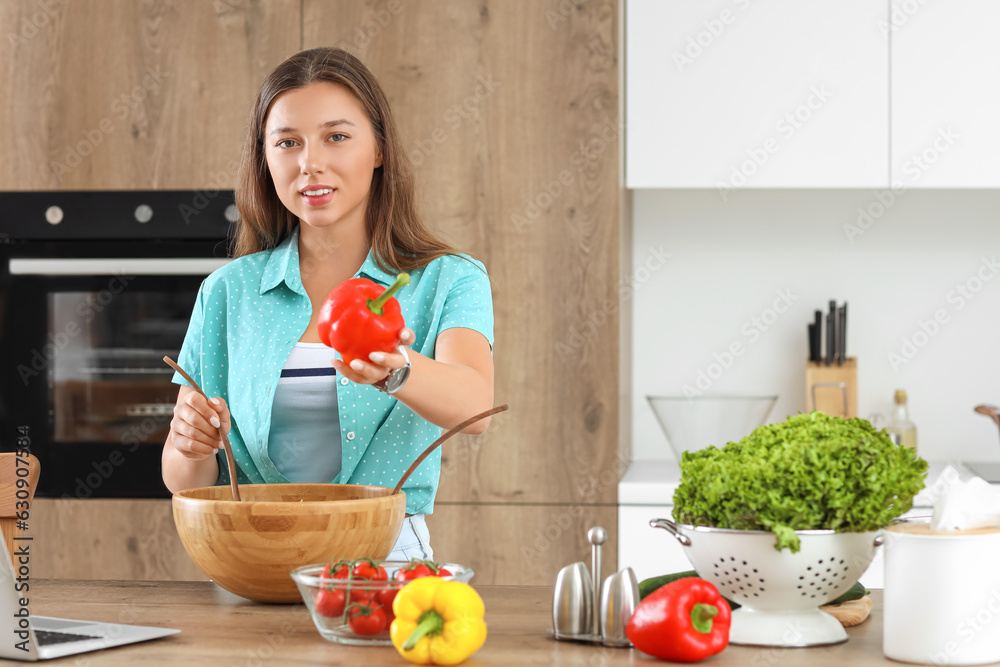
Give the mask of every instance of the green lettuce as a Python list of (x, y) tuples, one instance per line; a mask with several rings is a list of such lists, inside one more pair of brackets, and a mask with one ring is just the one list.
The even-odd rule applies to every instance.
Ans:
[(761, 426), (738, 442), (730, 442), (720, 449), (714, 446), (681, 455), (681, 483), (674, 496), (673, 518), (680, 523), (743, 530), (768, 530), (776, 533), (776, 551), (787, 547), (794, 553), (801, 548), (795, 530), (830, 529), (840, 532), (865, 532), (882, 528), (911, 508), (914, 496), (923, 488), (927, 465), (912, 448), (895, 445), (884, 431), (877, 431), (866, 419), (834, 417), (818, 411), (789, 417), (785, 422)]

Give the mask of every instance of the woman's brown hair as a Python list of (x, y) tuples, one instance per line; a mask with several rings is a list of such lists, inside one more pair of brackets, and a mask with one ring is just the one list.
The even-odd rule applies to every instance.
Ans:
[(435, 237), (416, 213), (413, 170), (408, 157), (404, 151), (389, 104), (376, 78), (360, 60), (348, 52), (333, 46), (303, 50), (285, 60), (264, 80), (253, 106), (237, 179), (236, 202), (241, 218), (234, 241), (233, 256), (238, 257), (275, 247), (293, 231), (297, 218), (280, 202), (267, 166), (264, 149), (264, 132), (267, 116), (274, 99), (283, 92), (320, 82), (329, 82), (346, 86), (358, 99), (371, 126), (378, 149), (382, 156), (382, 165), (374, 171), (366, 214), (366, 230), (376, 262), (387, 272), (409, 271), (424, 265), (438, 257), (457, 252)]

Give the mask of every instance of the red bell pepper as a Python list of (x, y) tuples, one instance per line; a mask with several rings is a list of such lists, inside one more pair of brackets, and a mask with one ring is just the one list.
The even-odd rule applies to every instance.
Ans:
[(728, 646), (731, 617), (730, 607), (712, 584), (699, 578), (683, 578), (665, 585), (648, 595), (637, 607), (626, 628), (626, 634), (637, 649), (661, 659), (682, 662), (698, 662), (720, 652)]
[(334, 288), (327, 297), (321, 308), (318, 320), (318, 331), (321, 341), (341, 354), (342, 359), (347, 363), (359, 358), (368, 363), (370, 353), (375, 351), (394, 352), (399, 344), (399, 336), (405, 325), (399, 302), (392, 295), (409, 282), (409, 274), (401, 273), (387, 290), (368, 278), (354, 278), (343, 282)]

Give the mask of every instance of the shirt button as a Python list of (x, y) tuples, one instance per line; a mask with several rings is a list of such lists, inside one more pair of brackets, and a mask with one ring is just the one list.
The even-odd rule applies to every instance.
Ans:
[(341, 385), (345, 385), (345, 387), (348, 383), (348, 379), (345, 377), (343, 378), (341, 378), (340, 383)]
[(355, 438), (355, 434), (353, 431), (346, 433), (346, 436), (349, 441), (354, 439)]

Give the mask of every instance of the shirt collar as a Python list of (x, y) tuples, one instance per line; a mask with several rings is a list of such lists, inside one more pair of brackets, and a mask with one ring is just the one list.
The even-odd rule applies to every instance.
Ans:
[[(299, 269), (299, 260), (298, 241), (300, 228), (297, 224), (288, 237), (272, 250), (262, 275), (259, 293), (263, 295), (283, 281), (294, 291), (305, 295), (305, 291), (302, 285)], [(375, 260), (374, 251), (370, 249), (356, 276), (365, 276), (388, 287), (395, 282), (396, 276), (386, 272), (380, 268)]]
[(259, 293), (263, 295), (283, 281), (294, 291), (304, 295), (305, 291), (302, 285), (299, 270), (299, 254), (298, 249), (299, 227), (296, 225), (291, 233), (276, 247), (272, 250), (262, 275)]
[(387, 286), (391, 285), (395, 282), (396, 276), (382, 270), (375, 261), (374, 250), (370, 249), (364, 262), (359, 270), (357, 275), (367, 277), (375, 281)]

